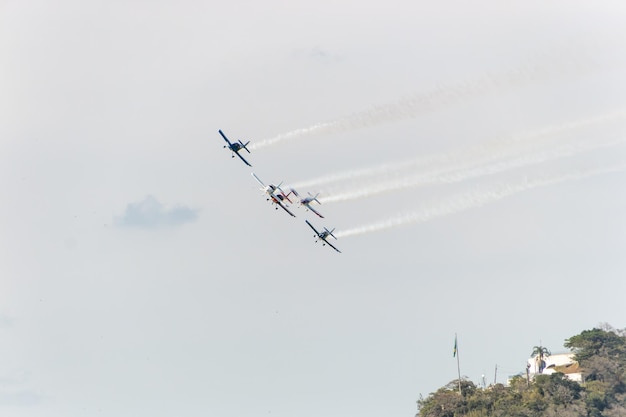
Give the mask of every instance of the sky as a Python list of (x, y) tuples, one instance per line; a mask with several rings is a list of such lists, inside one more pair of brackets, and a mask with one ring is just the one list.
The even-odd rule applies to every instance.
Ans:
[[(452, 353), (456, 334), (461, 375), (474, 382), (501, 382), (522, 371), (534, 346), (541, 344), (555, 353), (565, 351), (563, 340), (604, 322), (623, 329), (626, 258), (626, 82), (626, 8), (621, 1), (441, 1), (177, 1), (20, 1), (0, 0), (0, 363), (0, 414), (20, 417), (129, 416), (412, 416), (418, 399), (457, 378), (457, 362)], [(321, 219), (292, 203), (294, 219), (265, 200), (251, 172), (265, 182), (319, 195)], [(232, 140), (250, 141), (249, 168), (224, 148), (219, 128)], [(305, 220), (320, 230), (334, 228), (340, 254), (316, 242)]]

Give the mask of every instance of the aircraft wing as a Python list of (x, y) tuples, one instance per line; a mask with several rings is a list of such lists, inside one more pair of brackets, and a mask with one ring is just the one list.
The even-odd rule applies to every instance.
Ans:
[(317, 211), (309, 204), (307, 206), (308, 210), (309, 209), (315, 214), (321, 218), (324, 218), (324, 216), (322, 215)]
[(279, 206), (289, 214), (293, 217), (296, 217), (288, 208), (279, 201), (275, 200), (276, 204)]
[(327, 240), (326, 239), (324, 240), (326, 244), (330, 246), (332, 248), (339, 253), (340, 253), (342, 252), (338, 249), (332, 244)]
[(316, 234), (317, 235), (319, 236), (319, 233), (314, 227), (308, 220), (305, 220), (305, 221), (308, 225)]
[(242, 158), (244, 157), (240, 155), (239, 152), (235, 152), (238, 157), (247, 165), (251, 167), (253, 166), (247, 161), (245, 160), (247, 159)]
[(232, 146), (231, 142), (228, 140), (224, 133), (220, 130), (218, 130), (220, 134), (227, 143), (228, 143), (229, 147)]
[(252, 173), (252, 175), (262, 186), (263, 187), (265, 188), (266, 187), (264, 183), (257, 177), (255, 173)]

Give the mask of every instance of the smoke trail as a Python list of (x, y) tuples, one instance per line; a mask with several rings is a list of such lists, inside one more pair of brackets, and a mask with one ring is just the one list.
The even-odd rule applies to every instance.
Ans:
[(604, 143), (592, 142), (567, 145), (556, 149), (543, 151), (532, 154), (519, 156), (512, 159), (498, 162), (488, 165), (475, 167), (464, 170), (450, 170), (442, 169), (437, 172), (432, 172), (385, 182), (381, 182), (376, 184), (334, 195), (327, 193), (324, 199), (324, 203), (339, 202), (353, 200), (430, 184), (455, 183), (482, 176), (490, 175), (525, 166), (538, 164), (552, 160), (573, 156), (580, 153), (613, 146), (626, 142), (626, 138), (622, 137)]
[(309, 180), (301, 181), (291, 185), (295, 188), (304, 188), (319, 187), (320, 185), (355, 179), (372, 176), (388, 175), (393, 172), (433, 162), (440, 158), (437, 156), (431, 156), (429, 157), (424, 157), (407, 161), (383, 164), (376, 167), (358, 169), (331, 174)]
[(618, 165), (606, 167), (589, 169), (555, 176), (530, 180), (526, 179), (522, 182), (502, 184), (494, 186), (489, 189), (479, 190), (464, 194), (439, 205), (432, 205), (410, 213), (398, 215), (382, 221), (334, 233), (338, 237), (346, 237), (381, 231), (388, 229), (405, 225), (426, 222), (436, 218), (474, 208), (479, 207), (534, 188), (549, 186), (567, 181), (578, 180), (593, 176), (617, 172), (626, 170), (626, 162)]
[(566, 53), (556, 53), (549, 57), (543, 64), (529, 65), (496, 76), (486, 75), (478, 79), (448, 86), (440, 85), (428, 92), (416, 94), (393, 103), (378, 106), (337, 119), (315, 124), (309, 127), (294, 130), (252, 144), (248, 147), (255, 150), (276, 145), (280, 143), (315, 135), (338, 133), (374, 126), (382, 123), (412, 118), (462, 100), (490, 93), (506, 87), (513, 87), (529, 82), (549, 78), (556, 75), (562, 76), (564, 71), (579, 70), (586, 65), (575, 56), (565, 57)]
[(564, 124), (545, 128), (537, 131), (513, 136), (506, 139), (494, 140), (480, 145), (446, 153), (427, 156), (401, 162), (384, 164), (374, 167), (340, 172), (298, 182), (293, 184), (293, 188), (309, 188), (337, 182), (375, 176), (379, 177), (392, 175), (403, 170), (429, 165), (435, 165), (439, 168), (431, 170), (429, 175), (462, 169), (502, 158), (528, 150), (536, 149), (555, 139), (558, 134), (583, 128), (588, 126), (626, 117), (626, 109), (620, 109), (610, 113)]

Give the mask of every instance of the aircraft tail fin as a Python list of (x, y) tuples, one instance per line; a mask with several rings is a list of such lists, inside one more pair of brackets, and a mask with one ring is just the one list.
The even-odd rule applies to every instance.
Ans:
[(290, 202), (288, 203), (292, 203), (293, 202), (289, 199), (289, 195), (293, 194), (292, 193), (291, 189), (289, 192), (290, 193), (285, 194), (281, 189), (282, 196), (288, 201)]
[(248, 150), (247, 145), (251, 142), (249, 141), (244, 144), (240, 139), (239, 142), (241, 145), (243, 149), (245, 149), (248, 153), (252, 153)]

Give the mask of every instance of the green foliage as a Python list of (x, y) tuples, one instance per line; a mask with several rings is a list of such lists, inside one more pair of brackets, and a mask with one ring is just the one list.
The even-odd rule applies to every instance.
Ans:
[(626, 349), (626, 338), (612, 331), (595, 328), (591, 330), (584, 330), (581, 334), (571, 337), (565, 341), (564, 346), (572, 350), (576, 355), (576, 359), (580, 364), (594, 356), (600, 355), (615, 358), (621, 358), (622, 362), (625, 358)]
[[(461, 380), (461, 395), (459, 391), (459, 380), (454, 380), (430, 395), (418, 401), (419, 411), (417, 417), (626, 417), (626, 330), (615, 330), (605, 325), (603, 329), (587, 330), (566, 340), (564, 346), (573, 350), (582, 369), (585, 382), (581, 384), (567, 379), (563, 373), (554, 373), (550, 375), (537, 375), (529, 382), (525, 376), (514, 376), (507, 386), (499, 384), (483, 389), (466, 380)], [(532, 355), (537, 355), (541, 361), (551, 354), (544, 346), (534, 346)]]
[(602, 411), (606, 408), (608, 404), (607, 399), (605, 388), (605, 384), (598, 381), (592, 381), (586, 384), (586, 394), (584, 398), (589, 417), (600, 417)]

